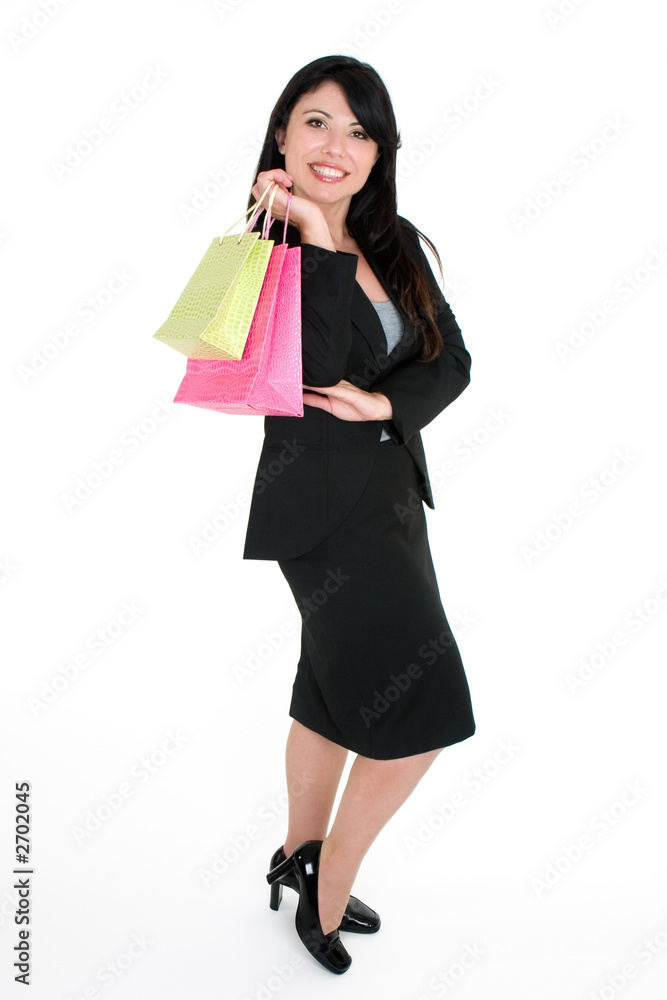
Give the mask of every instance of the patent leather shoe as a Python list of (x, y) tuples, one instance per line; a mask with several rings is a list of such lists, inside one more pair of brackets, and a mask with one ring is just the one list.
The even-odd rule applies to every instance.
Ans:
[(325, 934), (320, 923), (318, 904), (318, 881), (319, 863), (322, 843), (319, 839), (304, 842), (296, 847), (293, 853), (269, 872), (266, 877), (271, 886), (291, 873), (297, 878), (299, 887), (299, 898), (295, 919), (295, 926), (302, 943), (314, 958), (329, 971), (341, 975), (351, 966), (351, 957), (340, 939), (338, 928)]
[[(338, 929), (339, 931), (359, 933), (374, 933), (378, 931), (381, 923), (379, 914), (356, 897), (351, 895), (345, 912)], [(275, 910), (279, 908), (282, 898), (283, 885), (299, 893), (299, 884), (296, 875), (291, 872), (271, 884), (270, 899), (270, 907)], [(280, 846), (274, 853), (271, 859), (270, 866), (272, 870), (286, 859), (284, 846)]]

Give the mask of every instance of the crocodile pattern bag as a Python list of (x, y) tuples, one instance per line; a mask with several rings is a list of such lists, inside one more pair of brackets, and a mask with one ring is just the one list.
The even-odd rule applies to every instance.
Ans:
[[(220, 360), (188, 359), (186, 373), (173, 401), (227, 413), (296, 416), (303, 416), (301, 301), (301, 246), (291, 248), (285, 243), (291, 195), (288, 191), (288, 203), (283, 232), (283, 242), (273, 247), (243, 356), (240, 360)], [(262, 242), (271, 242), (264, 239), (271, 226), (269, 206), (262, 233)]]
[[(242, 235), (230, 235), (214, 238), (167, 319), (153, 337), (191, 358), (241, 359), (269, 261), (273, 244), (271, 240), (259, 240), (259, 232), (249, 232), (259, 211), (262, 199), (273, 186), (272, 199), (278, 187), (272, 182), (257, 202), (243, 213), (254, 212)], [(237, 224), (238, 219), (227, 231)]]

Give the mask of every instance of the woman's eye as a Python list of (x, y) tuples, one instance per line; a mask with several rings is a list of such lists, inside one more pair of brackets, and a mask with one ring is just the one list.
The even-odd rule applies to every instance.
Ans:
[[(325, 125), (326, 123), (319, 119), (311, 119), (307, 121), (307, 125)], [(356, 131), (350, 134), (357, 135), (366, 140), (369, 137), (363, 132), (358, 130), (354, 130)]]

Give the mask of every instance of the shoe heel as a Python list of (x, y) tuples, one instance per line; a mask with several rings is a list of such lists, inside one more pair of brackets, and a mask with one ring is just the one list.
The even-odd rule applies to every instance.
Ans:
[(270, 891), (270, 909), (277, 911), (282, 900), (283, 886), (281, 882), (278, 881), (271, 884)]
[(270, 871), (266, 876), (267, 882), (272, 884), (285, 875), (294, 871), (295, 864), (293, 855), (292, 854)]

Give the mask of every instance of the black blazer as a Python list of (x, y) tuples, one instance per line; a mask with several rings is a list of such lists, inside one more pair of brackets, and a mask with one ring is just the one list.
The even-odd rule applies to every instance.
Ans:
[[(265, 434), (253, 488), (243, 558), (282, 560), (305, 554), (330, 534), (350, 511), (365, 487), (383, 427), (397, 445), (407, 448), (419, 471), (421, 499), (431, 508), (435, 508), (420, 431), (468, 387), (471, 361), (455, 318), (438, 285), (412, 225), (400, 216), (401, 225), (418, 247), (421, 265), (438, 307), (437, 322), (446, 346), (438, 358), (430, 362), (416, 361), (420, 349), (413, 326), (386, 284), (387, 259), (383, 253), (364, 253), (369, 264), (404, 319), (405, 335), (388, 355), (383, 327), (374, 306), (356, 279), (357, 255), (301, 243), (299, 229), (288, 224), (287, 241), (290, 246), (301, 246), (301, 274), (303, 383), (312, 386), (332, 386), (343, 378), (368, 391), (382, 391), (392, 403), (393, 419), (380, 421), (346, 421), (325, 410), (304, 404), (304, 417), (265, 416)], [(275, 220), (268, 235), (279, 243), (282, 239), (283, 222)], [(396, 498), (407, 506), (411, 498)]]

